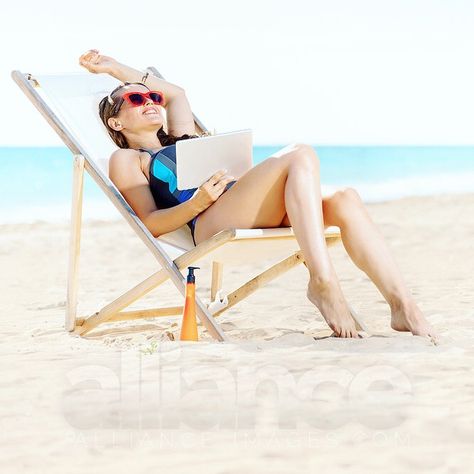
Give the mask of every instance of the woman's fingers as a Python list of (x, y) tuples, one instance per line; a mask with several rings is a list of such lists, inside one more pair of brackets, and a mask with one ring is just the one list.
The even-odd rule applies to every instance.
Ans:
[(91, 62), (97, 63), (98, 62), (100, 57), (97, 50), (93, 49), (95, 50), (89, 50), (85, 53), (80, 56), (79, 60), (80, 64), (83, 64)]
[(208, 192), (214, 197), (218, 197), (221, 194), (225, 187), (225, 183), (221, 181), (211, 186)]
[(215, 202), (224, 191), (228, 183), (234, 180), (234, 177), (226, 174), (227, 170), (225, 169), (221, 169), (209, 178), (204, 184), (200, 186), (200, 190), (207, 195), (208, 199)]
[(226, 169), (221, 169), (213, 175), (211, 176), (207, 182), (208, 183), (211, 185), (215, 185), (220, 179), (227, 171)]
[(98, 55), (99, 53), (100, 52), (96, 49), (92, 49), (88, 50), (85, 54), (85, 56), (89, 56), (89, 57), (93, 55)]
[(88, 51), (79, 57), (79, 64), (84, 67), (90, 72), (95, 73), (101, 72), (101, 65), (102, 57), (96, 49), (88, 50)]
[(227, 185), (230, 180), (220, 180), (215, 186), (214, 184), (214, 188), (219, 189), (219, 190), (223, 188)]
[(88, 55), (87, 60), (92, 63), (96, 63), (95, 64), (99, 62), (100, 57), (97, 53), (93, 52)]
[(235, 179), (231, 176), (227, 176), (227, 175), (223, 177), (222, 177), (219, 182), (214, 185), (214, 188), (218, 189), (219, 191), (223, 191), (227, 184), (234, 180)]
[(234, 179), (234, 177), (229, 175), (225, 175), (221, 177), (215, 185), (219, 183), (225, 182), (226, 184)]
[(224, 179), (221, 178), (219, 181), (214, 184), (210, 184), (209, 181), (203, 186), (203, 190), (206, 192), (210, 199), (214, 202), (219, 198), (219, 196), (223, 194), (228, 183), (232, 181), (231, 177), (227, 177)]
[(90, 57), (91, 53), (89, 52), (87, 52), (83, 54), (80, 57), (80, 61), (88, 61)]

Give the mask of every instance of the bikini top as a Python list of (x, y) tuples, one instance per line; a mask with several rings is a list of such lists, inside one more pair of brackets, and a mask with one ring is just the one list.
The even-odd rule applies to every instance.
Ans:
[(150, 182), (150, 188), (157, 207), (161, 209), (175, 206), (183, 202), (183, 194), (188, 196), (190, 191), (194, 192), (198, 188), (193, 188), (190, 190), (177, 190), (176, 162), (176, 145), (174, 144), (165, 147), (156, 152), (141, 148), (140, 150), (149, 153), (151, 157), (149, 170)]

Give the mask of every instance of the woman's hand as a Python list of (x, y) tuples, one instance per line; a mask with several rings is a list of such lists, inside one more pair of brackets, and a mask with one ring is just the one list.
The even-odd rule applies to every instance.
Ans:
[(108, 73), (110, 74), (114, 67), (114, 66), (118, 64), (116, 60), (110, 57), (99, 54), (99, 51), (95, 49), (91, 49), (85, 53), (80, 56), (79, 60), (79, 64), (84, 67), (90, 72), (98, 74), (99, 73)]
[(227, 184), (235, 179), (234, 177), (226, 174), (227, 170), (223, 169), (214, 174), (211, 178), (199, 187), (192, 198), (200, 205), (199, 207), (205, 210), (216, 201), (225, 190)]

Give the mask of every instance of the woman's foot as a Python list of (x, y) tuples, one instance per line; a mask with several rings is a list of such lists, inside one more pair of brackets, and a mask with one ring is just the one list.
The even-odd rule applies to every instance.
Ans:
[(411, 301), (404, 304), (400, 303), (394, 304), (391, 308), (391, 326), (394, 330), (401, 331), (409, 331), (414, 335), (429, 337), (435, 342), (438, 340), (438, 336), (432, 327), (428, 322), (421, 311), (418, 307), (415, 302)]
[(350, 313), (349, 309), (340, 289), (337, 284), (322, 284), (311, 278), (308, 284), (307, 295), (308, 299), (320, 310), (327, 323), (334, 332), (336, 336), (348, 338), (351, 337), (358, 338), (359, 336), (353, 319)]

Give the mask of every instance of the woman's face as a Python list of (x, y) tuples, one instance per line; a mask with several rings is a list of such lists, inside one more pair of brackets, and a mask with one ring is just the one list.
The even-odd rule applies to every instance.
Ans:
[[(112, 128), (123, 132), (127, 131), (134, 132), (149, 130), (157, 130), (164, 124), (164, 117), (162, 113), (161, 106), (153, 103), (152, 99), (148, 99), (142, 106), (135, 106), (124, 100), (117, 115), (108, 119), (108, 123)], [(147, 88), (141, 85), (132, 84), (122, 87), (114, 96), (114, 101), (117, 102), (123, 94), (130, 92), (150, 92)]]

